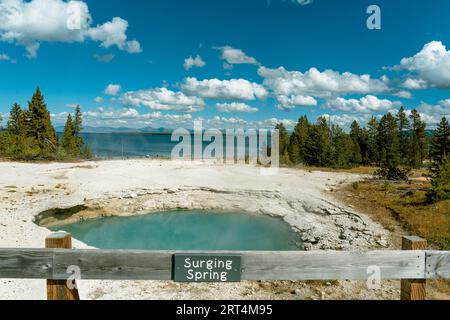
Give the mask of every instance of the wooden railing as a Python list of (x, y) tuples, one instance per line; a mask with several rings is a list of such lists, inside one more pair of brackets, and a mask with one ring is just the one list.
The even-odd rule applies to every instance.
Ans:
[[(403, 250), (396, 251), (384, 250), (358, 252), (344, 251), (279, 251), (275, 252), (255, 251), (230, 252), (221, 251), (205, 252), (191, 251), (181, 253), (223, 254), (237, 254), (241, 256), (241, 280), (367, 280), (374, 266), (379, 269), (379, 279), (401, 279), (401, 300), (425, 300), (425, 287), (427, 279), (439, 279), (450, 278), (450, 251), (426, 251), (426, 241), (417, 237), (404, 237), (403, 242)], [(156, 280), (171, 281), (173, 277), (173, 255), (182, 252), (176, 251), (103, 250), (79, 250), (71, 249), (71, 238), (69, 234), (59, 233), (46, 238), (46, 249), (0, 249), (0, 278), (37, 279), (47, 279), (48, 299), (64, 299), (75, 300), (79, 299), (77, 289), (68, 289), (66, 280), (73, 274), (67, 272), (70, 266), (77, 266), (80, 272), (79, 279), (104, 280)]]

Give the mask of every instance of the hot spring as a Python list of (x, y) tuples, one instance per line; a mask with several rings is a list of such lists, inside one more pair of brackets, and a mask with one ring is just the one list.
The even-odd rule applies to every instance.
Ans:
[(175, 210), (128, 217), (110, 217), (84, 221), (57, 227), (49, 228), (54, 231), (62, 230), (71, 233), (73, 237), (91, 246), (102, 249), (130, 249), (153, 250), (265, 250), (272, 251), (301, 250), (300, 236), (291, 229), (290, 225), (281, 219), (262, 215), (255, 215), (239, 212), (227, 212), (192, 210), (188, 211)]

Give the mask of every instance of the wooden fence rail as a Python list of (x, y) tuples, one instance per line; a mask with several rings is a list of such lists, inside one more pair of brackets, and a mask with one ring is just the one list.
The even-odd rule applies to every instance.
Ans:
[[(425, 291), (425, 282), (418, 280), (450, 278), (450, 251), (413, 250), (414, 248), (398, 251), (383, 250), (359, 252), (333, 251), (290, 251), (282, 252), (248, 251), (237, 252), (221, 251), (182, 251), (97, 250), (84, 250), (47, 248), (45, 249), (0, 249), (0, 278), (67, 280), (71, 275), (68, 271), (69, 266), (78, 266), (80, 279), (101, 280), (172, 280), (172, 261), (174, 254), (181, 253), (222, 254), (236, 254), (241, 255), (242, 280), (338, 280), (342, 279), (357, 280), (365, 280), (369, 277), (368, 270), (374, 266), (379, 268), (381, 279), (415, 279), (402, 282), (402, 292), (414, 292), (418, 282), (424, 286), (420, 290)], [(401, 298), (409, 299), (404, 293)], [(416, 238), (409, 238), (416, 242)]]

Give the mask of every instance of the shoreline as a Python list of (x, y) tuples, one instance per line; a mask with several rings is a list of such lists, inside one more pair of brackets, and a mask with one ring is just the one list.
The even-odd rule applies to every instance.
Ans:
[[(361, 174), (310, 172), (304, 170), (281, 168), (276, 176), (260, 176), (258, 168), (246, 165), (224, 165), (147, 159), (141, 160), (90, 161), (76, 164), (70, 163), (29, 164), (8, 162), (0, 162), (0, 174), (3, 178), (0, 184), (0, 210), (4, 218), (0, 223), (0, 247), (43, 247), (45, 237), (51, 232), (33, 222), (38, 214), (48, 209), (84, 205), (95, 210), (84, 211), (85, 218), (111, 215), (124, 216), (175, 209), (235, 210), (280, 217), (299, 233), (306, 250), (361, 250), (388, 247), (390, 242), (389, 232), (363, 214), (358, 213), (332, 199), (326, 192), (331, 188), (361, 179)], [(250, 285), (245, 283), (229, 285), (230, 289), (221, 293), (215, 284), (194, 284), (182, 285), (170, 283), (142, 282), (134, 289), (125, 284), (126, 289), (119, 290), (120, 282), (108, 281), (82, 281), (80, 292), (84, 298), (108, 298), (117, 299), (127, 297), (126, 291), (147, 287), (163, 286), (175, 290), (164, 294), (161, 290), (155, 295), (164, 298), (178, 297), (197, 299), (194, 288), (201, 288), (201, 297), (214, 298), (218, 294), (223, 298), (244, 298), (243, 294), (234, 292)], [(43, 298), (43, 284), (34, 283), (35, 288), (30, 290), (30, 281), (15, 280), (4, 283), (13, 283), (23, 290), (12, 295), (6, 290), (0, 289), (0, 298)], [(98, 293), (104, 285), (116, 289), (110, 292)], [(74, 239), (74, 248), (86, 248), (86, 245)], [(180, 296), (179, 285), (191, 292)], [(267, 298), (271, 291), (269, 286), (263, 296)], [(344, 284), (351, 289), (355, 284)], [(145, 298), (145, 293), (136, 298)]]

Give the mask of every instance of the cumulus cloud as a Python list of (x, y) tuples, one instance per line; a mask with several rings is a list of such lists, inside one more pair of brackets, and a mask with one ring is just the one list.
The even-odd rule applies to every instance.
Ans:
[(414, 73), (417, 75), (417, 79), (409, 79), (404, 82), (411, 80), (405, 85), (410, 85), (412, 90), (416, 85), (419, 90), (427, 86), (441, 88), (445, 89), (450, 87), (450, 50), (447, 50), (446, 46), (440, 41), (433, 41), (426, 44), (418, 53), (411, 57), (403, 58), (398, 66), (395, 66), (394, 69), (404, 69)]
[(311, 68), (304, 73), (297, 71), (289, 71), (282, 67), (275, 69), (270, 69), (262, 66), (258, 70), (258, 74), (264, 78), (264, 85), (271, 89), (276, 98), (283, 97), (297, 96), (328, 97), (335, 95), (357, 94), (380, 93), (390, 92), (392, 91), (389, 87), (389, 79), (384, 76), (379, 79), (373, 79), (369, 74), (358, 75), (347, 72), (341, 73), (331, 70), (326, 70), (322, 72), (315, 68)]
[(276, 97), (279, 103), (280, 104), (276, 107), (282, 110), (289, 110), (295, 108), (295, 107), (316, 106), (318, 103), (316, 99), (310, 96), (296, 95), (287, 96), (283, 95), (280, 95)]
[(221, 51), (221, 59), (226, 61), (226, 64), (223, 65), (229, 69), (231, 65), (238, 64), (252, 64), (256, 65), (259, 64), (257, 60), (255, 58), (248, 56), (245, 52), (240, 49), (237, 49), (229, 46), (226, 46), (222, 47), (218, 47), (217, 49)]
[(407, 78), (404, 82), (403, 80), (402, 86), (408, 89), (415, 90), (426, 89), (428, 85), (426, 81), (422, 79), (411, 78)]
[[(117, 109), (109, 107), (99, 107), (99, 108), (83, 112), (83, 121), (86, 126), (103, 126), (114, 127), (123, 126), (133, 128), (142, 128), (142, 127), (155, 125), (162, 126), (176, 126), (189, 124), (192, 120), (192, 116), (189, 114), (176, 115), (178, 114), (164, 114), (158, 111), (149, 113), (141, 114), (134, 108), (125, 108)], [(51, 115), (53, 121), (58, 124), (64, 124), (68, 114), (67, 112), (62, 112), (60, 113)]]
[(44, 0), (1, 0), (0, 5), (0, 40), (4, 42), (16, 43), (25, 47), (30, 58), (36, 57), (41, 42), (62, 42), (66, 43), (81, 42), (88, 40), (99, 42), (102, 47), (107, 48), (115, 46), (122, 50), (132, 53), (142, 52), (139, 42), (135, 40), (129, 41), (127, 36), (128, 22), (120, 17), (114, 17), (111, 21), (92, 27), (93, 20), (87, 4), (82, 1)]
[(444, 117), (450, 118), (450, 100), (441, 100), (437, 105), (433, 105), (423, 102), (418, 106), (417, 110), (421, 115), (424, 119), (425, 122), (431, 125), (435, 125)]
[(192, 96), (188, 96), (181, 92), (175, 92), (163, 87), (163, 88), (150, 89), (146, 90), (133, 91), (125, 93), (122, 97), (122, 103), (131, 106), (144, 106), (154, 110), (168, 110), (184, 112), (197, 112), (203, 110), (205, 104), (202, 98)]
[(9, 55), (5, 54), (0, 54), (0, 61), (7, 61), (14, 64), (16, 63), (16, 60), (11, 58)]
[(334, 115), (326, 114), (322, 114), (321, 116), (326, 118), (332, 124), (340, 126), (340, 127), (348, 130), (350, 127), (353, 121), (356, 121), (355, 120), (363, 126), (369, 122), (373, 115), (369, 114), (363, 114), (359, 115), (351, 114), (344, 114)]
[(110, 84), (105, 88), (104, 93), (111, 96), (116, 96), (121, 90), (122, 89), (120, 85), (116, 84)]
[(391, 101), (387, 99), (380, 99), (377, 97), (372, 95), (368, 95), (359, 99), (347, 99), (339, 97), (328, 101), (323, 105), (327, 108), (338, 111), (351, 112), (377, 112), (388, 111), (393, 108), (401, 105), (400, 101)]
[(96, 97), (95, 99), (94, 97), (94, 102), (99, 103), (101, 103), (105, 100), (101, 97)]
[(265, 99), (268, 94), (265, 88), (258, 84), (250, 82), (244, 79), (235, 79), (227, 80), (211, 79), (199, 80), (196, 78), (190, 77), (185, 79), (181, 89), (187, 94), (207, 98), (214, 99), (237, 100), (246, 100)]
[(245, 130), (249, 128), (258, 129), (273, 129), (279, 123), (283, 123), (288, 129), (292, 129), (296, 124), (295, 120), (287, 119), (269, 118), (269, 119), (249, 121), (238, 117), (227, 117), (215, 116), (208, 119), (203, 119), (205, 124), (207, 127), (224, 128), (241, 128)]
[(258, 108), (255, 108), (248, 105), (244, 103), (238, 103), (235, 102), (231, 103), (218, 103), (216, 104), (216, 108), (218, 111), (228, 113), (235, 112), (254, 113), (259, 111)]
[(203, 60), (200, 55), (196, 55), (195, 59), (191, 56), (190, 56), (184, 60), (184, 64), (183, 66), (185, 70), (189, 70), (193, 67), (203, 68), (206, 64)]

